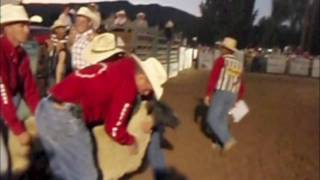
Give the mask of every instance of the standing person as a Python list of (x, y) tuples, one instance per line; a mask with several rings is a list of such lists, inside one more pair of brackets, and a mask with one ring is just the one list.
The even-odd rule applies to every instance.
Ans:
[[(225, 151), (230, 150), (236, 142), (234, 138), (230, 134), (228, 126), (228, 114), (234, 105), (237, 100), (243, 98), (244, 89), (242, 77), (243, 77), (243, 65), (240, 61), (235, 58), (234, 53), (238, 50), (236, 49), (237, 41), (232, 38), (226, 37), (220, 46), (221, 56), (216, 60), (212, 71), (210, 76), (210, 80), (208, 85), (206, 98), (204, 98), (205, 102), (209, 106), (209, 110), (207, 120), (210, 127), (213, 131), (216, 136), (217, 142), (223, 149)], [(212, 144), (215, 146), (217, 144)]]
[[(116, 48), (116, 39), (114, 35), (109, 33), (97, 35), (84, 51), (84, 58), (92, 65), (86, 68), (75, 72), (69, 76), (50, 90), (51, 96), (42, 100), (37, 110), (36, 118), (39, 131), (40, 138), (44, 145), (46, 151), (50, 154), (50, 163), (54, 176), (67, 180), (92, 180), (97, 179), (97, 170), (94, 163), (93, 144), (87, 127), (91, 128), (104, 123), (106, 133), (118, 143), (127, 146), (129, 151), (134, 155), (137, 151), (137, 144), (135, 138), (127, 132), (127, 125), (131, 115), (134, 104), (138, 95), (147, 96), (153, 94), (158, 99), (162, 96), (163, 92), (162, 86), (165, 82), (167, 78), (166, 73), (159, 61), (152, 59), (142, 62), (127, 56), (123, 56), (124, 50)], [(83, 118), (77, 118), (73, 116), (70, 110), (73, 105), (77, 105), (81, 107), (83, 111)]]
[[(7, 140), (8, 130), (12, 131), (17, 138), (21, 145), (28, 146), (31, 144), (31, 136), (26, 130), (24, 123), (18, 118), (16, 105), (19, 100), (19, 95), (21, 95), (33, 113), (35, 112), (35, 108), (39, 101), (39, 93), (33, 76), (30, 67), (30, 61), (28, 55), (21, 45), (23, 43), (27, 41), (30, 32), (29, 23), (31, 22), (24, 7), (19, 5), (6, 4), (0, 7), (0, 24), (5, 36), (0, 37), (0, 132), (2, 137), (4, 137), (6, 146)], [(1, 152), (1, 157), (5, 156), (4, 152)], [(0, 150), (4, 150), (2, 146)]]
[(147, 31), (148, 27), (148, 22), (146, 18), (146, 14), (142, 12), (141, 12), (136, 15), (136, 19), (133, 23), (133, 27), (135, 31), (142, 32)]
[(121, 10), (117, 12), (116, 13), (111, 29), (112, 31), (129, 32), (132, 30), (132, 23), (128, 17), (126, 12), (125, 10)]
[(165, 30), (164, 28), (165, 35), (168, 41), (171, 41), (173, 38), (173, 30), (175, 26), (174, 22), (172, 20), (168, 20), (165, 25)]
[(63, 21), (59, 19), (54, 22), (54, 23), (51, 27), (51, 29), (53, 33), (50, 40), (49, 44), (50, 44), (48, 49), (50, 65), (49, 66), (49, 80), (50, 84), (49, 87), (53, 86), (53, 85), (62, 81), (62, 79), (72, 71), (70, 54), (67, 48), (67, 43), (68, 39), (67, 32), (67, 24)]
[(100, 26), (98, 21), (97, 20), (97, 13), (94, 12), (87, 7), (82, 7), (77, 11), (75, 23), (74, 27), (75, 35), (71, 37), (71, 41), (73, 41), (71, 47), (72, 62), (72, 66), (74, 70), (79, 70), (84, 68), (88, 66), (88, 65), (84, 59), (83, 60), (82, 53), (83, 51), (92, 40), (94, 38), (95, 34), (94, 27), (98, 27)]
[(72, 26), (73, 22), (71, 16), (72, 8), (71, 10), (70, 5), (66, 5), (63, 10), (63, 12), (59, 15), (58, 19), (64, 22), (67, 26), (67, 28), (70, 28)]

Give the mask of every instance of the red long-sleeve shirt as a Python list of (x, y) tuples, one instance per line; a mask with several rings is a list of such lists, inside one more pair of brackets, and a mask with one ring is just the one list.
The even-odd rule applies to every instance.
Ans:
[(14, 134), (18, 135), (25, 131), (25, 127), (22, 121), (19, 120), (17, 116), (17, 109), (13, 101), (13, 97), (19, 93), (21, 94), (33, 113), (34, 113), (40, 98), (38, 90), (30, 68), (30, 61), (28, 56), (25, 50), (21, 46), (15, 47), (12, 45), (6, 37), (0, 37), (0, 97), (0, 115), (4, 120), (8, 127), (12, 130)]
[(135, 82), (136, 62), (131, 58), (125, 57), (112, 62), (103, 62), (75, 72), (69, 76), (59, 84), (58, 84), (51, 89), (51, 94), (57, 101), (66, 102), (77, 104), (82, 107), (84, 114), (84, 120), (87, 125), (105, 124), (105, 130), (114, 140), (121, 144), (129, 145), (134, 143), (134, 137), (127, 132), (127, 124), (138, 93)]
[(218, 58), (217, 58), (214, 64), (213, 68), (211, 72), (207, 90), (207, 96), (210, 96), (217, 90), (229, 91), (234, 93), (238, 95), (238, 99), (243, 99), (245, 88), (244, 90), (243, 71), (243, 65), (238, 60), (237, 61), (233, 55), (225, 55)]

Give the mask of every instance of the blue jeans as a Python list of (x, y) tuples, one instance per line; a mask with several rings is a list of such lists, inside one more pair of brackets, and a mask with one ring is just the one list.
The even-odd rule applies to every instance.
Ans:
[(236, 100), (236, 95), (233, 93), (227, 91), (223, 91), (217, 90), (214, 94), (213, 99), (209, 108), (207, 120), (210, 127), (213, 131), (216, 136), (218, 143), (223, 146), (232, 137), (229, 131), (228, 122), (228, 114), (231, 109), (234, 105)]
[(156, 130), (156, 131), (153, 132), (151, 137), (151, 141), (149, 145), (147, 154), (148, 156), (148, 160), (150, 164), (150, 165), (155, 171), (159, 170), (163, 170), (167, 168), (166, 167), (165, 158), (161, 148), (161, 132), (160, 132)]
[(160, 180), (167, 179), (168, 170), (166, 166), (164, 154), (161, 148), (161, 143), (163, 130), (159, 128), (162, 128), (163, 127), (159, 127), (152, 133), (151, 140), (151, 141), (149, 145), (147, 154), (148, 160), (150, 165), (153, 170), (154, 178), (156, 180)]
[[(155, 127), (153, 132), (151, 136), (150, 143), (147, 150), (147, 157), (148, 161), (154, 172), (154, 174), (157, 174), (157, 171), (165, 171), (166, 169), (166, 167), (165, 158), (161, 148), (161, 144), (162, 134), (164, 133), (165, 127), (158, 125), (159, 126)], [(142, 100), (140, 96), (138, 96), (134, 107), (133, 112), (137, 112), (141, 104)]]
[(43, 98), (37, 108), (36, 115), (37, 125), (39, 133), (40, 139), (47, 154), (49, 159), (52, 172), (55, 179), (68, 180), (96, 180), (98, 177), (98, 171), (95, 165), (93, 150), (93, 143), (89, 131), (82, 120), (74, 117), (72, 115), (68, 110), (60, 110), (53, 107), (53, 102), (46, 98)]

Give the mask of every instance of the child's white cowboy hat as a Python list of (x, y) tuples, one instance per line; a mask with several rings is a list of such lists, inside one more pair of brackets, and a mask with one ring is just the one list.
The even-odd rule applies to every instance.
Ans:
[(65, 27), (65, 29), (68, 25), (66, 22), (61, 19), (57, 19), (51, 27), (51, 30), (53, 30), (59, 27)]

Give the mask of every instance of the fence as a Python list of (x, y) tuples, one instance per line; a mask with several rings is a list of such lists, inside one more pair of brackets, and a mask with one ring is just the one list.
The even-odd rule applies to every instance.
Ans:
[(287, 66), (287, 61), (288, 61), (286, 57), (281, 55), (272, 55), (267, 58), (267, 67), (266, 69), (267, 73), (282, 74), (284, 74), (286, 72)]
[[(259, 65), (265, 66), (260, 68), (259, 72), (277, 74), (284, 74), (304, 76), (310, 76), (316, 78), (320, 78), (320, 56), (312, 60), (307, 59), (300, 56), (294, 57), (289, 57), (282, 54), (271, 54), (267, 56), (266, 55), (266, 59), (260, 59), (264, 62), (259, 62)], [(199, 53), (199, 59), (200, 69), (206, 69), (211, 70), (213, 65), (214, 61), (219, 55), (214, 49), (208, 48), (200, 48)], [(245, 55), (243, 51), (239, 51), (235, 56), (242, 61), (246, 61), (244, 59)], [(252, 67), (253, 63), (248, 63)], [(250, 67), (246, 69), (250, 71)], [(245, 64), (247, 63), (249, 62), (245, 62)]]
[(316, 58), (318, 59), (314, 59), (312, 67), (312, 77), (319, 78), (320, 76), (320, 57)]
[(152, 28), (147, 31), (141, 32), (115, 32), (118, 40), (118, 46), (124, 48), (129, 52), (133, 52), (139, 57), (143, 60), (147, 59), (149, 57), (154, 57), (158, 59), (163, 65), (167, 72), (169, 77), (174, 77), (178, 75), (178, 72), (187, 68), (191, 68), (192, 64), (192, 57), (197, 52), (190, 48), (186, 48), (181, 46), (181, 40), (178, 38), (169, 41), (158, 29)]
[(289, 74), (294, 75), (308, 76), (311, 66), (310, 60), (300, 57), (296, 57), (298, 58), (291, 59), (289, 62)]

